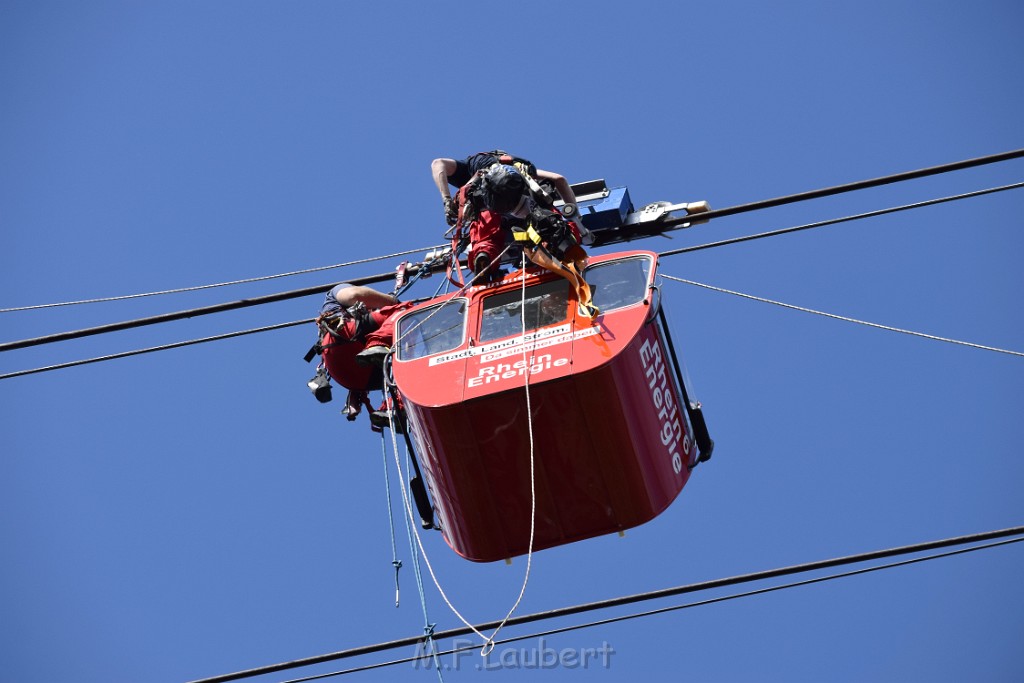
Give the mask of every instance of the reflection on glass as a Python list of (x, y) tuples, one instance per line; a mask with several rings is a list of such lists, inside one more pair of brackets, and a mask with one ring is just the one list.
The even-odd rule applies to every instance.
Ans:
[[(525, 293), (525, 322), (527, 331), (562, 323), (568, 319), (569, 286), (566, 280), (560, 279), (528, 287)], [(523, 333), (523, 291), (518, 289), (487, 297), (483, 302), (480, 342), (484, 342)]]
[(399, 343), (399, 360), (411, 360), (451, 350), (461, 345), (463, 341), (466, 315), (466, 300), (456, 299), (443, 304), (426, 308), (404, 316), (399, 322), (397, 332)]
[(642, 302), (646, 296), (651, 263), (651, 258), (647, 256), (636, 256), (610, 262), (601, 263), (587, 268), (583, 274), (592, 290), (594, 304), (603, 312), (609, 311)]

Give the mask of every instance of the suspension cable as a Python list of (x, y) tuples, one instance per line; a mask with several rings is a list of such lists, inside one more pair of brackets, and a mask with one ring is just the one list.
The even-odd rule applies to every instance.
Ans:
[[(912, 554), (1024, 535), (1024, 525), (1008, 528), (897, 547), (734, 576), (619, 597), (515, 617), (508, 620), (506, 626), (529, 623), (605, 609), (652, 600), (787, 576)], [(423, 636), (414, 636), (391, 641), (237, 672), (198, 680), (192, 683), (220, 683), (403, 647), (418, 646), (423, 640)], [(465, 635), (471, 632), (469, 628), (456, 628), (432, 634), (435, 639), (450, 638)], [(499, 622), (490, 622), (473, 627), (479, 632), (493, 627)]]

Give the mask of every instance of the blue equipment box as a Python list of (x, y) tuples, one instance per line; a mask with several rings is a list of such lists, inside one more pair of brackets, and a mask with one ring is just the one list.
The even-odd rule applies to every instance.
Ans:
[(634, 210), (626, 187), (618, 187), (607, 190), (607, 195), (594, 198), (580, 199), (578, 205), (581, 219), (585, 227), (593, 232), (621, 226), (625, 221), (627, 216)]

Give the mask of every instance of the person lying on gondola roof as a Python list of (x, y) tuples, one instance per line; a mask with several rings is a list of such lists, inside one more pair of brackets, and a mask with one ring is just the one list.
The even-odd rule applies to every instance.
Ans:
[[(450, 222), (454, 211), (453, 250), (456, 254), (469, 245), (468, 263), (478, 283), (502, 278), (497, 264), (509, 241), (516, 242), (534, 263), (566, 278), (576, 290), (581, 313), (592, 318), (598, 313), (592, 305), (590, 293), (582, 274), (587, 256), (581, 245), (587, 232), (578, 218), (571, 189), (561, 175), (547, 173), (549, 177), (560, 178), (561, 192), (570, 198), (563, 206), (561, 212), (555, 208), (553, 194), (532, 175), (539, 172), (528, 162), (507, 157), (476, 155), (461, 163), (453, 162), (456, 171), (446, 179), (454, 184), (463, 181), (467, 172), (476, 167), (475, 173), (460, 187), (453, 205), (446, 201), (446, 215)], [(431, 164), (435, 174), (450, 168), (450, 160), (438, 159)], [(443, 179), (434, 175), (443, 196), (448, 187)]]

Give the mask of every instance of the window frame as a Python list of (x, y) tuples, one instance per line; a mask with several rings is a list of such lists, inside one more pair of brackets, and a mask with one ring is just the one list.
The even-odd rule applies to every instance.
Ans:
[[(466, 344), (470, 305), (470, 300), (465, 297), (454, 297), (444, 301), (421, 308), (417, 308), (402, 315), (396, 323), (395, 336), (397, 347), (397, 361), (404, 362), (419, 360), (452, 351), (458, 349)], [(426, 352), (410, 357), (403, 345), (403, 327), (408, 324), (416, 325), (416, 321), (425, 320), (435, 311), (445, 307), (457, 306), (462, 305), (461, 322), (461, 332), (458, 343), (440, 350), (427, 350), (427, 344), (421, 337), (415, 344), (413, 348), (422, 347)], [(417, 327), (414, 333), (421, 331)]]

